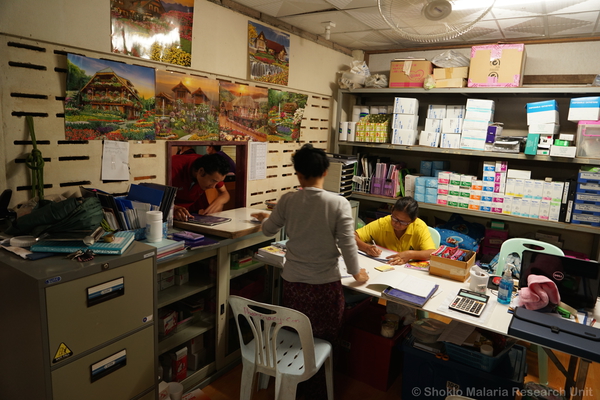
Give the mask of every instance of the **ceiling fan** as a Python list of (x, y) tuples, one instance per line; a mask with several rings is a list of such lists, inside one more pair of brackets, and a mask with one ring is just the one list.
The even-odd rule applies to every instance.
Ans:
[(496, 0), (378, 0), (378, 6), (379, 12), (385, 22), (405, 39), (418, 42), (434, 42), (453, 39), (467, 32), (491, 10)]

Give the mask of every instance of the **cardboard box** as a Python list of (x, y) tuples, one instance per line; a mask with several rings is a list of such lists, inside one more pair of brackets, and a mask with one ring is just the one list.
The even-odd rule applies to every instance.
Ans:
[(576, 122), (584, 120), (595, 121), (600, 120), (600, 96), (591, 97), (571, 98), (570, 105), (567, 119), (570, 121)]
[(454, 88), (467, 87), (467, 80), (462, 78), (454, 78), (452, 79), (440, 79), (435, 81), (435, 86), (438, 88)]
[(552, 145), (550, 148), (550, 156), (558, 157), (575, 158), (576, 154), (577, 148), (576, 146), (556, 146)]
[(430, 274), (444, 277), (463, 282), (469, 277), (470, 269), (473, 265), (475, 261), (475, 253), (469, 250), (469, 257), (467, 261), (462, 261), (452, 260), (436, 256), (431, 256), (429, 271)]
[(522, 84), (526, 55), (524, 44), (499, 44), (497, 45), (491, 45), (473, 46), (471, 50), (471, 59), (468, 83), (468, 87), (520, 87)]
[(395, 60), (391, 62), (389, 85), (390, 88), (415, 87), (423, 87), (423, 83), (427, 76), (433, 73), (432, 62), (425, 60)]
[(186, 347), (185, 347), (177, 351), (170, 353), (171, 362), (172, 370), (172, 375), (173, 381), (178, 382), (182, 381), (186, 378), (187, 374), (187, 355), (188, 351)]
[(468, 75), (469, 67), (456, 67), (452, 68), (433, 68), (433, 75), (436, 81), (438, 80), (459, 79), (467, 79)]

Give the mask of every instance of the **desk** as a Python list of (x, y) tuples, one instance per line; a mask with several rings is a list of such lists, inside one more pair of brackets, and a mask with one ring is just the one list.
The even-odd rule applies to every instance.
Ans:
[[(491, 296), (487, 307), (493, 308), (485, 312), (480, 319), (448, 309), (447, 305), (449, 297), (454, 295), (462, 288), (468, 288), (468, 282), (459, 282), (432, 275), (422, 271), (397, 266), (394, 271), (381, 272), (374, 269), (382, 263), (361, 255), (360, 260), (361, 267), (366, 269), (370, 277), (369, 282), (362, 284), (358, 283), (351, 277), (342, 278), (343, 285), (354, 290), (376, 297), (380, 297), (382, 291), (388, 286), (383, 282), (387, 281), (391, 285), (400, 278), (402, 273), (429, 280), (439, 285), (438, 293), (423, 306), (422, 310), (440, 315), (491, 331), (509, 336), (508, 331), (513, 315), (508, 312), (508, 306), (498, 303), (495, 296)], [(565, 394), (575, 400), (581, 399), (584, 392), (584, 386), (590, 361), (574, 355), (564, 348), (560, 350), (570, 354), (570, 361), (567, 371), (549, 348), (556, 348), (546, 342), (542, 343), (534, 338), (529, 337), (524, 340), (542, 346), (551, 359), (565, 376), (567, 380), (565, 387)], [(600, 320), (600, 306), (598, 302), (591, 317)], [(577, 369), (577, 377), (574, 376)]]
[(251, 214), (261, 212), (270, 212), (263, 210), (243, 207), (211, 214), (211, 216), (231, 218), (229, 222), (213, 226), (204, 226), (182, 221), (174, 221), (174, 226), (181, 229), (206, 234), (210, 234), (221, 237), (228, 238), (236, 238), (240, 237), (261, 231), (261, 223), (252, 221)]

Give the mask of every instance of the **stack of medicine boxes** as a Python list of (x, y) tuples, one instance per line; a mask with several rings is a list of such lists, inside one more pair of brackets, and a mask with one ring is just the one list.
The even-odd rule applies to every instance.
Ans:
[(425, 121), (425, 129), (420, 134), (419, 146), (438, 147), (442, 130), (442, 126), (443, 120), (446, 116), (446, 105), (440, 105), (432, 104), (428, 105), (427, 114)]
[(445, 148), (460, 148), (462, 127), (465, 114), (465, 106), (457, 105), (446, 105), (446, 115), (442, 121), (442, 125), (440, 147)]
[(480, 210), (495, 213), (504, 213), (505, 208), (504, 199), (505, 184), (506, 180), (507, 165), (507, 161), (486, 161), (483, 163), (482, 184), (482, 190), (480, 206)]
[(485, 151), (485, 145), (488, 134), (488, 127), (493, 121), (495, 105), (494, 100), (474, 99), (467, 99), (466, 111), (462, 129), (462, 135), (460, 143), (460, 148), (465, 149), (476, 150)]
[[(438, 176), (443, 173), (444, 170), (448, 169), (449, 165), (448, 161), (430, 161), (422, 160), (420, 168), (420, 176), (415, 177), (411, 176), (411, 179), (405, 179), (405, 182), (415, 182), (414, 193), (414, 197), (416, 201), (436, 204), (439, 203), (439, 199)], [(405, 190), (410, 191), (411, 188), (407, 186)], [(448, 195), (443, 194), (443, 198)]]
[(585, 172), (581, 171), (578, 175), (578, 180), (573, 207), (573, 211), (571, 219), (571, 223), (576, 224), (582, 224), (600, 227), (600, 173)]
[(548, 100), (539, 102), (527, 103), (527, 115), (528, 133), (525, 151), (525, 154), (532, 155), (550, 155), (550, 150), (554, 140), (554, 136), (558, 134), (560, 128), (559, 121), (558, 107), (556, 100)]
[(396, 97), (394, 103), (392, 125), (392, 144), (411, 145), (415, 145), (417, 141), (417, 132), (419, 101), (415, 98), (408, 98)]

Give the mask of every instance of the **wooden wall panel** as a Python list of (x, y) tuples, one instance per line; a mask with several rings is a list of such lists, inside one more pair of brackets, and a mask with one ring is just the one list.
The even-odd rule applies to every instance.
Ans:
[[(232, 81), (231, 77), (224, 77), (192, 69), (114, 54), (88, 50), (2, 34), (0, 38), (0, 58), (3, 62), (0, 68), (0, 100), (2, 121), (0, 127), (0, 190), (7, 188), (14, 189), (10, 207), (30, 199), (30, 171), (23, 162), (33, 148), (24, 115), (33, 115), (38, 148), (45, 159), (44, 173), (45, 195), (62, 195), (66, 197), (77, 194), (79, 185), (98, 188), (113, 193), (126, 193), (130, 183), (151, 182), (166, 184), (166, 141), (130, 141), (130, 153), (129, 158), (130, 180), (125, 182), (102, 182), (101, 174), (102, 141), (66, 142), (64, 130), (64, 100), (66, 81), (67, 53), (103, 59), (221, 80)], [(290, 159), (291, 154), (305, 142), (313, 143), (317, 147), (328, 149), (331, 127), (331, 98), (290, 88), (273, 86), (278, 89), (307, 94), (309, 98), (302, 125), (300, 141), (296, 142), (268, 142), (267, 174), (270, 178), (247, 182), (247, 205), (263, 209), (265, 200), (276, 200), (284, 193), (295, 188), (298, 184)], [(267, 87), (272, 86), (236, 79), (237, 83)]]

